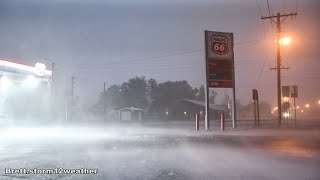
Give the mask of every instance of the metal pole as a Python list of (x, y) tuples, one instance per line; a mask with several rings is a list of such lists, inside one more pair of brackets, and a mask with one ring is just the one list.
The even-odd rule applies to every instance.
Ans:
[(104, 109), (103, 111), (105, 114), (106, 110), (106, 82), (104, 82), (104, 88), (103, 101), (103, 107)]
[(71, 96), (73, 102), (74, 92), (74, 88), (75, 78), (76, 77), (72, 76), (71, 89)]
[(296, 128), (296, 101), (294, 96), (294, 115), (295, 125), (294, 125)]
[(224, 113), (222, 113), (220, 114), (221, 126), (221, 131), (224, 131), (224, 126), (225, 120)]
[(281, 126), (282, 113), (281, 102), (281, 66), (280, 43), (281, 24), (280, 19), (280, 13), (277, 13), (277, 88), (278, 106), (278, 116), (279, 120), (278, 121), (278, 125)]
[(68, 95), (66, 99), (65, 112), (65, 120), (67, 123), (68, 119)]
[(254, 126), (257, 126), (257, 119), (256, 106), (256, 101), (255, 99), (253, 103), (254, 115)]
[[(237, 119), (236, 112), (236, 91), (235, 87), (236, 89), (235, 76), (235, 70), (234, 55), (233, 48), (235, 47), (232, 47), (232, 67), (233, 65), (232, 69), (233, 75), (232, 73), (233, 77), (233, 105), (232, 112), (233, 110), (232, 115), (232, 122), (233, 128), (236, 128), (236, 117)], [(234, 42), (233, 32), (231, 38), (232, 38), (232, 42)], [(234, 46), (234, 44), (231, 45)]]
[(199, 121), (200, 117), (198, 113), (196, 115), (196, 131), (199, 131)]
[[(206, 71), (205, 86), (205, 102), (206, 106), (205, 111), (205, 129), (208, 130), (210, 129), (210, 119), (209, 110), (210, 112), (209, 103), (209, 89), (208, 80), (209, 72), (207, 58), (208, 60), (208, 52), (207, 48), (205, 50), (205, 64), (206, 68), (205, 66)], [(209, 32), (205, 31), (205, 47), (207, 47), (208, 41), (207, 37), (207, 33)]]
[(54, 83), (54, 76), (55, 68), (55, 64), (53, 61), (52, 65), (52, 69), (51, 82), (51, 96), (53, 100), (54, 98), (54, 94), (53, 89), (54, 91), (54, 85), (53, 87)]
[(73, 75), (72, 77), (71, 81), (72, 79), (71, 86), (72, 86), (71, 89), (71, 107), (70, 120), (74, 119), (73, 118), (73, 114), (74, 102), (74, 90), (75, 78)]
[(56, 112), (55, 104), (55, 100), (54, 85), (54, 78), (55, 68), (55, 64), (56, 63), (52, 62), (52, 66), (51, 71), (52, 69), (51, 80), (51, 93), (50, 91), (51, 95), (51, 107), (52, 117), (56, 118), (55, 117), (55, 110)]
[(260, 114), (259, 103), (259, 99), (258, 90), (257, 92), (257, 124), (259, 128), (260, 126)]

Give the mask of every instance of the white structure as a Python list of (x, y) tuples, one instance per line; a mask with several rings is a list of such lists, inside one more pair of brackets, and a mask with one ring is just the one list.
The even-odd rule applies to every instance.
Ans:
[(132, 107), (130, 108), (123, 108), (119, 110), (119, 120), (129, 121), (133, 120), (137, 120), (141, 121), (142, 119), (142, 117), (144, 110), (142, 109)]

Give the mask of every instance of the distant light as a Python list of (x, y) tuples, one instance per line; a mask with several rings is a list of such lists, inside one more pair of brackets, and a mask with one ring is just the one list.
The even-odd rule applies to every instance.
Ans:
[(273, 112), (275, 111), (271, 111), (271, 114), (275, 113)]
[(284, 117), (287, 118), (289, 117), (289, 113), (287, 111), (285, 114), (284, 112)]
[(284, 97), (283, 99), (286, 103), (289, 99), (288, 97)]
[(301, 113), (305, 112), (303, 111), (305, 110), (301, 110)]
[(276, 107), (272, 110), (274, 111), (278, 110), (278, 107)]
[(188, 114), (186, 113), (188, 112), (184, 112), (184, 115)]
[(166, 111), (166, 115), (168, 115), (168, 111)]
[(34, 73), (38, 76), (42, 76), (46, 75), (46, 65), (41, 63), (37, 63), (35, 64)]
[(308, 108), (311, 106), (308, 104), (306, 104), (305, 107)]
[(318, 100), (318, 104), (320, 105), (320, 100)]
[(36, 77), (32, 76), (28, 76), (24, 81), (23, 83), (23, 87), (26, 88), (34, 88), (38, 87), (39, 83), (39, 81)]
[(300, 109), (300, 106), (297, 106), (297, 109)]
[(289, 45), (291, 42), (291, 38), (289, 37), (284, 37), (280, 39), (279, 42), (280, 44), (285, 45)]

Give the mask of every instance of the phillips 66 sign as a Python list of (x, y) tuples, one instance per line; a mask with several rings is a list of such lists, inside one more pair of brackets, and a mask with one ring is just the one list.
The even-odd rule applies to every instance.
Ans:
[(209, 31), (205, 31), (206, 51), (207, 78), (207, 82), (209, 87), (218, 88), (234, 88), (234, 66), (233, 37), (232, 33), (219, 32)]
[(226, 36), (214, 35), (210, 38), (210, 40), (211, 52), (215, 54), (221, 55), (228, 54), (229, 52), (229, 48), (230, 50), (228, 42), (229, 41), (227, 37)]

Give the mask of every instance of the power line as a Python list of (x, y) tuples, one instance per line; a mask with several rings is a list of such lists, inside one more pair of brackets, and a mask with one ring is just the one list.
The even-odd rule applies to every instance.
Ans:
[(286, 11), (286, 5), (287, 7), (286, 1), (287, 0), (282, 0), (283, 11)]
[[(112, 65), (120, 64), (124, 63), (137, 62), (146, 60), (157, 59), (168, 57), (182, 55), (187, 54), (191, 54), (195, 53), (202, 52), (205, 50), (203, 49), (196, 49), (198, 50), (194, 50), (181, 52), (174, 53), (163, 55), (149, 57), (141, 58), (123, 60), (119, 60), (102, 64), (103, 65), (109, 66)], [(257, 39), (255, 40), (244, 41), (242, 42), (237, 43), (233, 44), (236, 46), (238, 45), (245, 44), (256, 43), (262, 40), (263, 39)], [(77, 64), (80, 65), (88, 65), (86, 64)]]
[(266, 61), (264, 61), (264, 63), (262, 67), (258, 78), (257, 81), (259, 81), (262, 75), (263, 71), (263, 70), (265, 66)]
[(320, 77), (320, 76), (299, 76), (293, 77), (283, 76), (283, 78), (297, 79), (319, 79)]
[[(269, 5), (269, 1), (267, 0), (267, 4), (269, 15), (270, 17), (271, 15), (270, 6)], [(273, 26), (271, 18), (270, 21), (272, 28), (273, 30)]]
[(260, 14), (260, 16), (263, 16), (263, 14), (260, 6), (258, 2), (258, 0), (256, 0), (256, 4), (259, 10)]

